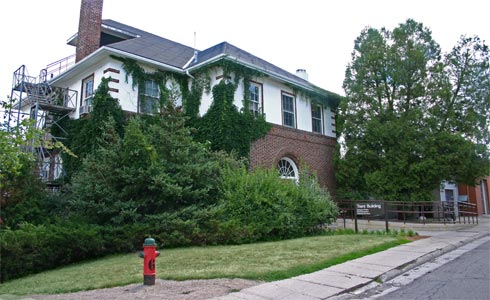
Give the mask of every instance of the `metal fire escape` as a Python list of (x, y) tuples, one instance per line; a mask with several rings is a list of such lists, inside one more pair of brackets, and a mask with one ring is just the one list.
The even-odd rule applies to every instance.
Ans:
[(60, 121), (67, 117), (76, 109), (77, 99), (77, 91), (50, 85), (46, 77), (53, 78), (53, 72), (49, 72), (49, 66), (41, 71), (38, 78), (28, 75), (27, 68), (23, 65), (13, 73), (13, 81), (11, 95), (11, 99), (15, 101), (9, 114), (9, 127), (19, 126), (20, 122), (25, 118), (29, 118), (33, 120), (37, 129), (42, 129), (44, 134), (42, 146), (30, 147), (26, 150), (34, 153), (37, 158), (38, 165), (37, 168), (41, 179), (49, 185), (55, 185), (56, 180), (62, 177), (63, 173), (62, 168), (62, 162), (59, 148), (53, 147), (58, 141), (62, 142), (62, 138), (55, 136), (51, 133), (54, 126), (58, 128), (60, 132), (67, 133), (61, 126)]

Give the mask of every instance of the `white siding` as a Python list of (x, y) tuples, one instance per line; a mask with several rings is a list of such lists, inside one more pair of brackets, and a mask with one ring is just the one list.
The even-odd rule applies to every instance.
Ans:
[(209, 108), (212, 103), (213, 100), (212, 95), (212, 88), (217, 84), (218, 84), (221, 79), (216, 80), (216, 77), (222, 75), (222, 71), (218, 69), (212, 69), (214, 70), (210, 70), (209, 75), (211, 79), (210, 84), (211, 87), (209, 93), (206, 93), (206, 91), (203, 91), (200, 108), (199, 107), (199, 112), (200, 116), (203, 116)]
[[(283, 124), (282, 117), (282, 91), (293, 94), (293, 91), (288, 87), (279, 83), (268, 78), (265, 78), (263, 87), (264, 91), (264, 112), (266, 116), (266, 120), (271, 123), (281, 125)], [(296, 98), (296, 104), (298, 102)]]
[[(261, 103), (267, 122), (279, 125), (283, 125), (282, 114), (282, 93), (285, 92), (294, 95), (295, 103), (296, 129), (312, 132), (311, 106), (311, 102), (302, 95), (295, 95), (292, 89), (285, 85), (279, 82), (266, 77), (260, 78), (254, 78), (253, 81), (262, 84), (262, 97), (263, 103)], [(222, 70), (218, 68), (210, 71), (211, 83), (211, 90), (209, 94), (203, 93), (199, 112), (202, 117), (209, 108), (213, 100), (212, 95), (212, 87), (217, 84), (222, 80)], [(336, 137), (335, 130), (335, 120), (331, 118), (335, 116), (329, 107), (324, 107), (323, 117), (324, 131), (324, 135), (332, 137)], [(234, 103), (240, 111), (243, 106), (244, 89), (243, 82), (241, 80), (235, 93), (235, 99)]]
[[(70, 117), (79, 118), (79, 110), (81, 98), (82, 80), (93, 74), (94, 76), (94, 88), (97, 88), (101, 81), (101, 77), (112, 77), (120, 82), (110, 82), (109, 87), (119, 90), (116, 92), (111, 92), (111, 96), (118, 99), (123, 110), (134, 112), (138, 112), (138, 93), (137, 88), (132, 86), (132, 77), (128, 76), (126, 83), (126, 75), (121, 62), (108, 57), (92, 65), (84, 71), (82, 69), (77, 76), (78, 80), (69, 82), (68, 88), (78, 91), (77, 109)], [(295, 107), (296, 129), (312, 132), (312, 127), (311, 102), (302, 95), (295, 95), (292, 89), (285, 85), (268, 77), (253, 78), (253, 81), (262, 84), (262, 108), (266, 118), (267, 122), (278, 125), (283, 125), (282, 114), (282, 92), (294, 95), (295, 99)], [(203, 116), (210, 106), (213, 100), (212, 89), (222, 78), (216, 79), (224, 74), (219, 67), (209, 71), (211, 89), (209, 93), (203, 92), (201, 103), (199, 110), (199, 114)], [(323, 117), (324, 135), (332, 137), (336, 136), (334, 114), (329, 107), (324, 106)], [(235, 92), (234, 103), (240, 111), (243, 106), (244, 88), (242, 80)], [(143, 67), (146, 72), (155, 72), (156, 70), (144, 65)], [(108, 69), (115, 69), (120, 71), (120, 73), (109, 72), (103, 73)]]
[(336, 136), (335, 113), (330, 109), (332, 108), (329, 107), (324, 108), (324, 134), (327, 136), (332, 137), (336, 137)]
[[(80, 72), (79, 76), (77, 76), (78, 80), (68, 82), (67, 87), (78, 92), (78, 97), (76, 107), (76, 111), (71, 114), (71, 117), (78, 118), (79, 116), (80, 102), (82, 99), (82, 80), (92, 75), (94, 76), (94, 91), (99, 86), (103, 77), (107, 78), (110, 77), (119, 80), (119, 82), (109, 82), (109, 87), (119, 90), (116, 92), (110, 92), (111, 96), (119, 100), (119, 103), (123, 110), (132, 111), (137, 111), (137, 89), (132, 89), (132, 80), (131, 76), (128, 77), (128, 81), (126, 84), (126, 76), (121, 62), (108, 58), (94, 65), (90, 69)], [(104, 74), (104, 70), (105, 70), (110, 68), (115, 69), (120, 71), (120, 73), (108, 72)]]
[(303, 95), (297, 95), (296, 98), (296, 111), (297, 129), (298, 129), (311, 132), (312, 130), (311, 107), (311, 102), (306, 100)]

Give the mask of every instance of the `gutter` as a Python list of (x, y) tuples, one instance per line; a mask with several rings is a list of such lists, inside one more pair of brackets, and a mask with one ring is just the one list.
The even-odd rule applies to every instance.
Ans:
[[(202, 62), (187, 69), (186, 72), (194, 70), (217, 61), (223, 58), (227, 58), (230, 60), (250, 68), (258, 71), (287, 83), (304, 88), (310, 91), (318, 93), (324, 95), (323, 93), (319, 93), (316, 89), (309, 85), (305, 85), (294, 81), (275, 72), (270, 71), (259, 68), (252, 64), (243, 61), (235, 57), (223, 53), (213, 58), (213, 59)], [(318, 90), (322, 88), (317, 87)]]
[(209, 60), (204, 61), (193, 66), (187, 69), (189, 71), (191, 71), (199, 68), (208, 64), (210, 64), (219, 60), (222, 58), (229, 57), (229, 55), (222, 53)]

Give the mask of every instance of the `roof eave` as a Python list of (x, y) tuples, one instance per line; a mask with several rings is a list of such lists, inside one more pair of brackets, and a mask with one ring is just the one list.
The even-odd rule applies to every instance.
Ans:
[(265, 70), (253, 64), (246, 62), (228, 54), (222, 53), (212, 58), (195, 65), (188, 68), (187, 71), (191, 72), (204, 66), (213, 63), (222, 59), (228, 59), (238, 63), (242, 65), (252, 69), (263, 73), (274, 78), (284, 82), (290, 84), (306, 89), (313, 92), (317, 92), (322, 91), (326, 97), (327, 92), (322, 89), (318, 87), (313, 88), (313, 86), (300, 83), (275, 72), (269, 70)]
[(182, 74), (185, 74), (185, 70), (181, 68), (170, 65), (154, 60), (144, 57), (128, 52), (113, 48), (105, 46), (102, 48), (107, 48), (111, 55), (112, 54), (119, 55), (128, 58), (132, 59), (154, 66), (158, 68), (162, 68), (167, 70)]
[(277, 73), (269, 70), (265, 70), (253, 64), (246, 62), (228, 54), (223, 53), (212, 58), (202, 62), (187, 69), (188, 72), (196, 70), (202, 67), (220, 60), (221, 59), (228, 59), (247, 67), (265, 74), (269, 76), (287, 84), (301, 88), (318, 95), (322, 97), (330, 105), (334, 108), (338, 106), (339, 99), (341, 96), (323, 89), (315, 85), (310, 83), (306, 84), (295, 81), (287, 77)]
[(178, 73), (185, 74), (185, 72), (183, 69), (169, 65), (134, 54), (117, 49), (106, 46), (103, 46), (80, 61), (74, 65), (58, 76), (49, 81), (52, 84), (56, 84), (56, 82), (61, 80), (65, 78), (71, 74), (71, 73), (75, 72), (84, 65), (91, 60), (96, 57), (104, 54), (111, 55), (115, 55), (133, 59), (146, 64)]
[(202, 62), (187, 68), (186, 71), (191, 72), (195, 70), (210, 64), (220, 60), (221, 59), (227, 57), (228, 55), (224, 53), (222, 53), (220, 54)]

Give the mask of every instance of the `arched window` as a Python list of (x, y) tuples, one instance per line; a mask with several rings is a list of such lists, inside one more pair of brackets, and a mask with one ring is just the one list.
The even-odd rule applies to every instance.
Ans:
[(280, 177), (284, 179), (290, 179), (296, 181), (294, 182), (298, 182), (299, 178), (298, 170), (296, 165), (293, 160), (287, 157), (284, 157), (279, 160), (278, 165), (278, 169)]

